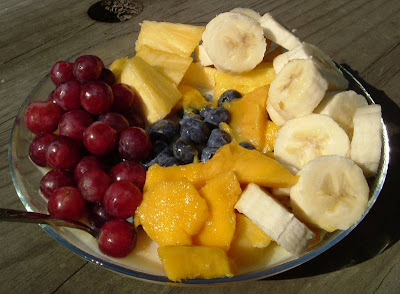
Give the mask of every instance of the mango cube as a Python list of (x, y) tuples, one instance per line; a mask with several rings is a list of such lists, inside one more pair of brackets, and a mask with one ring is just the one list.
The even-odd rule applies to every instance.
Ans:
[(200, 191), (200, 195), (205, 199), (209, 209), (210, 215), (200, 232), (194, 238), (194, 244), (199, 245), (217, 247), (222, 249), (228, 251), (235, 231), (236, 221), (236, 216), (234, 210), (234, 206), (238, 200), (238, 198), (241, 193), (241, 188), (236, 176), (233, 172), (229, 172), (220, 175), (206, 182), (205, 186)]
[(220, 248), (201, 246), (165, 246), (158, 249), (158, 253), (165, 270), (168, 278), (173, 281), (180, 281), (183, 279), (203, 278), (208, 279), (224, 277), (232, 277), (233, 275), (230, 268), (229, 261), (225, 252)]
[(143, 194), (143, 200), (136, 212), (135, 219), (135, 224), (141, 224), (146, 233), (161, 246), (172, 245), (192, 245), (192, 236), (197, 234), (203, 226), (209, 215), (208, 208), (205, 201), (199, 194), (195, 187), (186, 180), (182, 179), (177, 181), (167, 181), (161, 182), (153, 186)]
[(192, 108), (197, 109), (201, 109), (210, 104), (202, 95), (197, 89), (185, 84), (179, 84), (178, 89), (182, 95), (182, 99), (180, 100), (179, 105), (185, 109)]

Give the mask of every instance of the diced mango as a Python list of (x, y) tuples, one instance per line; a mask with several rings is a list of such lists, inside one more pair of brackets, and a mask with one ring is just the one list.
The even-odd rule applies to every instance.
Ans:
[(229, 261), (225, 252), (220, 248), (201, 246), (165, 246), (158, 249), (158, 253), (165, 270), (168, 278), (173, 281), (180, 281), (183, 279), (203, 278), (208, 279), (226, 277), (232, 277), (233, 275), (230, 268)]
[(193, 60), (191, 57), (182, 57), (178, 55), (154, 49), (145, 45), (143, 45), (137, 53), (136, 55), (140, 57), (177, 85), (180, 83), (185, 73)]
[(146, 233), (161, 246), (172, 245), (192, 245), (192, 236), (197, 234), (200, 231), (209, 215), (208, 208), (205, 201), (199, 194), (195, 187), (189, 183), (185, 178), (177, 181), (164, 181), (152, 186), (148, 191), (144, 192), (143, 196), (143, 200), (136, 212), (135, 219), (135, 224), (141, 224)]
[(262, 152), (265, 153), (270, 152), (274, 150), (274, 146), (277, 134), (280, 128), (276, 125), (273, 121), (267, 120), (266, 124), (265, 133), (265, 138), (264, 147)]
[(117, 83), (120, 83), (121, 81), (121, 77), (122, 71), (123, 71), (126, 64), (126, 60), (127, 62), (128, 58), (120, 58), (115, 60), (114, 60), (112, 64), (109, 67), (109, 68), (113, 73), (115, 77)]
[(196, 26), (184, 24), (152, 21), (145, 20), (143, 21), (136, 45), (136, 53), (140, 50), (142, 46), (146, 45), (154, 49), (163, 51), (179, 55), (183, 57), (189, 57), (201, 40), (205, 27), (203, 26)]
[(275, 73), (271, 62), (263, 62), (258, 65), (252, 70), (248, 72), (237, 74), (231, 74), (218, 71), (215, 76), (214, 99), (218, 100), (222, 93), (228, 90), (233, 89), (237, 90), (243, 95), (247, 94), (257, 88), (270, 84), (275, 77)]
[(178, 90), (175, 84), (168, 79), (153, 67), (138, 56), (135, 56), (127, 61), (121, 76), (121, 82), (127, 84), (133, 88), (140, 99), (142, 113), (150, 124), (165, 117), (170, 112), (174, 105), (178, 102), (182, 95)]
[(181, 107), (185, 109), (192, 108), (200, 110), (201, 109), (210, 104), (202, 95), (197, 89), (185, 84), (181, 84), (178, 86), (178, 90), (182, 93), (182, 98), (179, 103)]
[(199, 245), (217, 247), (227, 251), (229, 248), (235, 231), (236, 217), (234, 210), (234, 206), (236, 203), (241, 192), (241, 188), (236, 176), (233, 172), (229, 172), (220, 175), (206, 182), (205, 186), (200, 191), (200, 195), (205, 199), (209, 209), (210, 215), (200, 232), (194, 238), (194, 244)]
[(199, 90), (203, 95), (210, 94), (212, 95), (215, 84), (215, 75), (217, 72), (216, 68), (202, 66), (200, 63), (192, 63), (189, 67), (184, 76), (181, 83), (184, 84), (189, 85)]
[(269, 85), (260, 87), (243, 96), (242, 98), (233, 100), (232, 102), (225, 102), (224, 105), (227, 108), (231, 115), (231, 119), (229, 124), (235, 137), (238, 142), (242, 142), (242, 141), (251, 143), (257, 150), (262, 151), (264, 147), (266, 123), (267, 119), (266, 103), (269, 89)]

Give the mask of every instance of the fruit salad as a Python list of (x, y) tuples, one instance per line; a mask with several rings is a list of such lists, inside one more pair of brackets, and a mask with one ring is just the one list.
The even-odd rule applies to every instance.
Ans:
[(143, 21), (135, 47), (136, 55), (115, 60), (107, 70), (99, 56), (83, 55), (73, 62), (59, 61), (51, 68), (50, 75), (55, 87), (46, 101), (32, 102), (25, 114), (25, 124), (36, 136), (29, 146), (29, 156), (35, 165), (51, 168), (41, 180), (40, 191), (48, 203), (49, 214), (61, 218), (84, 221), (99, 230), (98, 248), (102, 253), (114, 258), (145, 255), (153, 249), (153, 260), (162, 265), (168, 278), (173, 281), (198, 278), (208, 279), (233, 276), (260, 264), (264, 265), (273, 263), (272, 252), (278, 248), (287, 255), (301, 256), (322, 240), (324, 233), (347, 229), (359, 220), (367, 207), (369, 188), (366, 178), (376, 175), (380, 161), (382, 140), (381, 106), (369, 105), (364, 97), (348, 89), (348, 81), (327, 54), (314, 45), (303, 42), (268, 13), (262, 15), (250, 9), (238, 8), (219, 14), (205, 26), (149, 21)]

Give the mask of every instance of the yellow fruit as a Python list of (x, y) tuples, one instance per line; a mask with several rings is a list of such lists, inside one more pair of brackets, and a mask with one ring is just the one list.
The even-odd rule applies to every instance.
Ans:
[(212, 95), (215, 84), (215, 75), (217, 72), (216, 68), (202, 66), (200, 63), (192, 63), (189, 67), (184, 76), (181, 83), (191, 86), (199, 90), (203, 95), (210, 94)]
[(265, 153), (270, 152), (274, 150), (274, 146), (277, 134), (280, 128), (273, 122), (269, 120), (268, 119), (266, 123), (265, 134), (265, 140), (264, 144), (263, 153)]
[(145, 20), (142, 24), (136, 45), (136, 53), (140, 50), (142, 46), (146, 45), (154, 49), (163, 51), (179, 55), (183, 57), (189, 57), (201, 40), (205, 27), (203, 26), (196, 26), (184, 24), (163, 22), (149, 21)]
[(224, 277), (230, 277), (234, 276), (231, 272), (228, 258), (223, 250), (218, 248), (202, 246), (166, 246), (158, 248), (158, 253), (165, 270), (168, 278), (173, 281), (180, 281), (183, 279), (203, 278), (208, 279)]
[(243, 214), (237, 213), (236, 220), (235, 243), (239, 243), (243, 246), (260, 248), (264, 248), (268, 246), (272, 240), (266, 233), (255, 224), (247, 217)]
[(204, 224), (209, 214), (207, 205), (205, 201), (199, 194), (195, 187), (186, 180), (182, 179), (177, 181), (170, 181), (160, 182), (152, 187), (143, 194), (143, 200), (136, 212), (135, 219), (135, 224), (141, 224), (146, 233), (161, 246), (172, 245), (192, 245), (192, 236), (198, 233)]
[(113, 73), (116, 79), (116, 82), (119, 83), (121, 82), (121, 74), (126, 64), (126, 61), (129, 59), (127, 58), (121, 58), (114, 60), (113, 63), (112, 63), (109, 68)]
[(201, 230), (194, 238), (194, 244), (199, 245), (217, 247), (227, 251), (229, 248), (235, 231), (236, 217), (234, 210), (234, 206), (238, 200), (241, 190), (240, 185), (237, 178), (233, 172), (229, 172), (220, 175), (206, 182), (205, 186), (200, 190), (200, 194), (205, 200), (208, 206), (210, 214), (209, 217)]
[(181, 93), (182, 94), (182, 98), (179, 103), (181, 107), (185, 109), (192, 108), (200, 110), (201, 109), (210, 104), (202, 95), (198, 90), (190, 86), (183, 84), (178, 85), (178, 89)]
[(143, 45), (137, 53), (136, 55), (140, 57), (177, 85), (179, 84), (188, 68), (193, 60), (191, 57), (182, 57), (178, 55), (154, 49), (145, 45)]
[(235, 89), (243, 95), (247, 94), (257, 88), (270, 84), (275, 77), (275, 73), (271, 62), (261, 62), (257, 67), (252, 70), (248, 72), (237, 74), (231, 74), (218, 71), (215, 76), (214, 99), (218, 99), (221, 95), (224, 92), (231, 89)]
[(121, 82), (129, 85), (134, 89), (140, 99), (142, 113), (150, 124), (165, 117), (171, 110), (181, 97), (181, 94), (174, 83), (169, 80), (163, 75), (137, 55), (127, 61), (121, 76)]
[(224, 105), (227, 108), (231, 115), (231, 119), (229, 124), (235, 137), (238, 142), (249, 142), (258, 150), (262, 151), (264, 147), (266, 122), (267, 120), (266, 101), (268, 96), (269, 86), (260, 87), (245, 95), (240, 99), (236, 99), (231, 102), (225, 102)]

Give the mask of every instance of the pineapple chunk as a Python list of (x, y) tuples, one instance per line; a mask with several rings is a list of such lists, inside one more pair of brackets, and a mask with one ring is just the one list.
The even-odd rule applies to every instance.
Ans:
[(189, 57), (201, 40), (205, 27), (203, 26), (196, 26), (184, 24), (163, 22), (149, 21), (145, 20), (142, 24), (140, 33), (136, 45), (136, 53), (140, 50), (142, 46), (146, 45), (154, 49), (180, 55), (182, 57)]
[(203, 66), (212, 66), (213, 64), (213, 63), (209, 57), (203, 45), (198, 45), (195, 50), (194, 52), (195, 54), (196, 62), (198, 62)]
[(254, 69), (248, 72), (237, 74), (231, 74), (218, 71), (215, 76), (214, 99), (218, 100), (222, 93), (226, 91), (231, 89), (235, 89), (243, 95), (247, 94), (257, 88), (270, 84), (275, 77), (275, 73), (271, 62), (262, 62)]
[(212, 247), (198, 246), (167, 246), (158, 248), (158, 253), (165, 270), (168, 278), (173, 281), (180, 281), (183, 279), (203, 278), (208, 279), (222, 277), (232, 277), (233, 275), (230, 268), (229, 261), (225, 252), (221, 249)]
[(124, 68), (128, 59), (128, 58), (124, 57), (126, 58), (120, 58), (113, 61), (109, 68), (113, 73), (115, 77), (117, 83), (120, 83), (121, 81), (121, 75)]
[(182, 57), (178, 55), (154, 49), (145, 45), (143, 45), (137, 53), (136, 55), (140, 57), (149, 64), (155, 68), (161, 73), (168, 78), (177, 85), (179, 84), (188, 68), (193, 60), (191, 57)]
[(221, 174), (206, 182), (206, 185), (200, 190), (200, 194), (205, 200), (211, 214), (198, 235), (194, 236), (194, 244), (199, 245), (217, 247), (222, 249), (228, 251), (235, 231), (236, 221), (236, 216), (234, 210), (234, 206), (238, 200), (241, 190), (240, 184), (235, 174), (231, 171)]
[(218, 71), (214, 68), (208, 67), (204, 67), (199, 63), (192, 63), (189, 67), (184, 76), (182, 80), (183, 84), (189, 85), (197, 89), (204, 95), (213, 94), (213, 90), (215, 85), (215, 75)]
[(121, 82), (129, 85), (134, 89), (141, 101), (142, 112), (150, 124), (165, 117), (170, 112), (174, 105), (178, 102), (182, 95), (178, 90), (175, 84), (170, 81), (154, 68), (137, 55), (127, 61), (124, 69), (121, 75)]
[(178, 89), (182, 94), (182, 98), (179, 103), (179, 106), (184, 108), (185, 109), (192, 108), (197, 109), (201, 109), (205, 107), (206, 105), (210, 104), (201, 94), (198, 90), (190, 86), (183, 84), (178, 85)]

